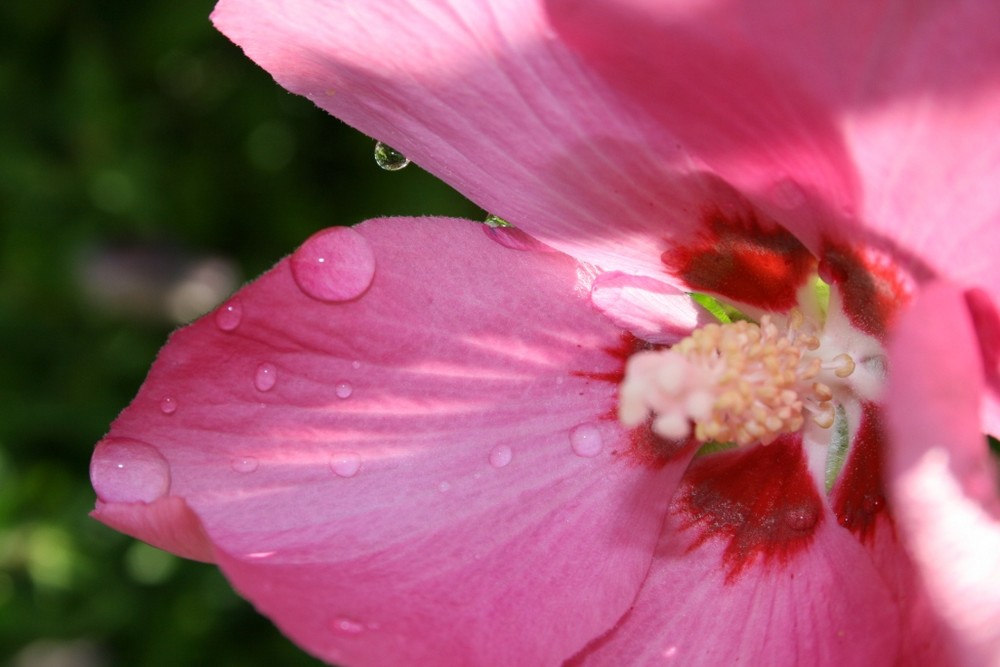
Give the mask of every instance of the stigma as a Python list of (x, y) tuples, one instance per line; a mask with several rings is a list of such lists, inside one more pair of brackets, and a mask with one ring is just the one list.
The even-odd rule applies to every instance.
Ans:
[(758, 323), (743, 320), (704, 326), (668, 349), (638, 352), (629, 359), (619, 393), (619, 421), (630, 429), (650, 419), (653, 432), (665, 439), (728, 443), (744, 446), (756, 443), (769, 444), (783, 434), (800, 431), (808, 420), (825, 429), (832, 427), (835, 417), (834, 397), (837, 387), (855, 372), (855, 361), (849, 354), (832, 351), (822, 344), (816, 328), (794, 309), (786, 316), (763, 315)]

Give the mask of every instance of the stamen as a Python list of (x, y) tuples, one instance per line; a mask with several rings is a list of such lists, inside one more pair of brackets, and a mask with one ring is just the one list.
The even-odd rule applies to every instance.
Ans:
[(771, 442), (781, 434), (801, 430), (807, 417), (823, 428), (829, 428), (834, 422), (833, 389), (817, 378), (827, 370), (841, 379), (854, 371), (854, 360), (844, 353), (827, 362), (815, 354), (821, 347), (821, 341), (799, 311), (793, 309), (782, 329), (768, 316), (763, 316), (759, 324), (743, 321), (707, 325), (667, 350), (639, 352), (629, 360), (619, 394), (619, 420), (627, 427), (637, 426), (652, 416), (652, 430), (663, 438), (678, 440), (693, 436), (700, 441), (734, 442), (739, 445)]

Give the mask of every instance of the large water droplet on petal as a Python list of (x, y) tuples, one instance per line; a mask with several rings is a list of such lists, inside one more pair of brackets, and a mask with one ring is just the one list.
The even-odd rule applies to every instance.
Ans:
[(603, 442), (601, 434), (598, 428), (591, 424), (581, 424), (571, 430), (569, 436), (570, 442), (573, 452), (579, 456), (586, 458), (591, 458), (597, 456), (601, 451), (603, 447)]
[(95, 449), (91, 462), (90, 471), (91, 482), (99, 498), (105, 502), (133, 503), (138, 502), (152, 502), (166, 495), (170, 486), (170, 472), (168, 462), (155, 447), (146, 443), (128, 438), (109, 437), (99, 443)]
[(239, 299), (235, 298), (221, 306), (216, 310), (214, 318), (217, 326), (220, 330), (229, 332), (235, 330), (241, 323), (243, 312), (242, 305)]
[(337, 475), (344, 478), (350, 478), (357, 474), (361, 466), (361, 458), (357, 453), (351, 452), (340, 452), (331, 456), (329, 465), (332, 471)]
[(513, 453), (511, 447), (504, 445), (499, 445), (491, 451), (489, 458), (490, 464), (494, 467), (499, 468), (507, 466), (512, 461)]
[(273, 364), (267, 363), (262, 363), (255, 369), (254, 382), (256, 389), (263, 392), (271, 390), (275, 386), (277, 379), (277, 369)]
[(384, 170), (389, 171), (397, 171), (404, 168), (410, 164), (410, 160), (398, 151), (380, 141), (375, 144), (374, 157), (377, 165)]
[(257, 459), (247, 456), (235, 458), (231, 463), (233, 470), (243, 473), (247, 473), (255, 471), (259, 466)]
[(314, 235), (295, 251), (291, 259), (291, 267), (295, 281), (303, 292), (314, 299), (329, 302), (340, 302), (357, 298), (366, 291), (373, 279), (375, 271), (375, 258), (373, 250), (368, 240), (354, 229), (343, 227), (324, 230)]
[(349, 398), (353, 393), (353, 388), (351, 384), (345, 381), (342, 381), (336, 385), (335, 392), (338, 398), (345, 399)]

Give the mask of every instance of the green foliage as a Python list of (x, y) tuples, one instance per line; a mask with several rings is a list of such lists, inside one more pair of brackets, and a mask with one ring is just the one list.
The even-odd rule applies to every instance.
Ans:
[(445, 214), (483, 219), (484, 214), (414, 165), (395, 174), (379, 170), (372, 158), (374, 143), (279, 87), (209, 25), (210, 2), (37, 1), (0, 3), (0, 232), (0, 532), (0, 664), (37, 664), (50, 653), (71, 655), (70, 664), (116, 666), (316, 665), (235, 595), (214, 567), (175, 559), (122, 536), (86, 517), (94, 502), (87, 471), (91, 448), (132, 396), (175, 321), (157, 311), (111, 307), (83, 290), (95, 248), (137, 248), (168, 258), (211, 255), (227, 259), (245, 279), (261, 273), (318, 229), (382, 215)]

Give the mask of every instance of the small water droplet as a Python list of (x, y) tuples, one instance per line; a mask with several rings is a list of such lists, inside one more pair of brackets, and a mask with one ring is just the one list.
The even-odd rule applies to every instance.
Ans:
[(330, 621), (329, 626), (332, 631), (343, 636), (357, 636), (361, 634), (366, 630), (366, 626), (362, 623), (349, 617), (339, 616)]
[(579, 456), (586, 458), (591, 458), (597, 456), (602, 449), (603, 445), (602, 437), (598, 428), (591, 424), (583, 424), (571, 429), (569, 436), (571, 445), (573, 452)]
[(361, 368), (361, 362), (357, 360), (353, 360), (351, 365), (354, 370), (357, 370)]
[(255, 369), (254, 384), (257, 390), (264, 392), (271, 390), (275, 386), (277, 379), (277, 369), (273, 364), (267, 363), (262, 363)]
[(441, 481), (438, 486), (439, 491), (443, 493), (448, 492), (451, 488), (451, 484), (446, 481)]
[(338, 398), (342, 399), (346, 399), (350, 397), (353, 392), (353, 388), (351, 384), (345, 381), (342, 381), (336, 385), (335, 392)]
[(513, 225), (507, 221), (495, 215), (489, 214), (483, 223), (488, 226), (494, 228), (508, 227), (512, 227)]
[(258, 460), (252, 457), (246, 456), (234, 459), (231, 463), (232, 469), (238, 472), (247, 473), (255, 471), (258, 467)]
[(296, 250), (290, 260), (293, 276), (300, 289), (307, 295), (318, 300), (328, 302), (340, 302), (354, 299), (362, 295), (372, 282), (375, 272), (375, 257), (373, 249), (367, 239), (352, 228), (341, 227), (327, 229), (315, 234)]
[(171, 415), (175, 413), (177, 409), (177, 404), (176, 400), (172, 397), (167, 396), (163, 398), (160, 402), (159, 406), (162, 413), (166, 415)]
[(508, 445), (498, 445), (490, 452), (489, 459), (491, 465), (496, 468), (506, 467), (511, 462), (513, 455), (513, 450)]
[(358, 472), (361, 466), (361, 458), (357, 453), (351, 452), (341, 452), (331, 456), (329, 464), (332, 471), (337, 475), (344, 478), (349, 478), (355, 476)]
[(242, 319), (243, 313), (242, 305), (239, 299), (234, 298), (229, 301), (217, 309), (214, 316), (217, 327), (221, 330), (227, 332), (235, 330), (240, 324)]
[(804, 532), (809, 531), (816, 526), (819, 518), (819, 511), (814, 505), (801, 505), (794, 507), (788, 508), (785, 513), (785, 522), (791, 529)]
[(378, 166), (384, 170), (389, 171), (397, 171), (402, 169), (410, 164), (410, 160), (401, 153), (380, 141), (376, 143), (374, 150), (374, 157)]
[(168, 462), (155, 447), (146, 443), (128, 438), (109, 437), (99, 443), (95, 449), (90, 466), (91, 481), (98, 496), (103, 502), (152, 502), (166, 495), (170, 485), (170, 472)]

